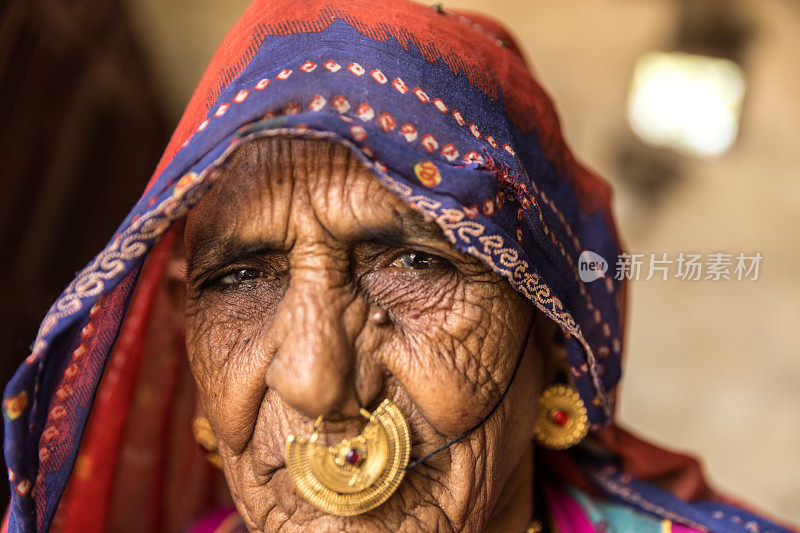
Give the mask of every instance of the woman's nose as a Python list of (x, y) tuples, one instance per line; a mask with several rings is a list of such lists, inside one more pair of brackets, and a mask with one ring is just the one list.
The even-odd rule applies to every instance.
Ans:
[(274, 352), (266, 373), (267, 386), (276, 391), (287, 404), (304, 415), (313, 418), (320, 415), (337, 418), (357, 417), (361, 406), (371, 400), (380, 391), (379, 372), (363, 371), (363, 362), (357, 361), (356, 340), (367, 321), (368, 304), (347, 285), (330, 279), (329, 273), (319, 273), (315, 276), (309, 273), (294, 276), (277, 310), (275, 321), (267, 334), (272, 337)]

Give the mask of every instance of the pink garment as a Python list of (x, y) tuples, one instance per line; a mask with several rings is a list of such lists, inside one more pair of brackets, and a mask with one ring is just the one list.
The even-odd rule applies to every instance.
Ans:
[(556, 529), (560, 533), (595, 533), (596, 529), (585, 514), (577, 502), (565, 492), (546, 486), (545, 490), (552, 522)]
[(222, 507), (214, 510), (206, 515), (189, 529), (187, 533), (231, 533), (235, 531), (247, 531), (243, 523), (234, 507)]
[[(637, 527), (634, 522), (627, 522), (623, 525), (611, 519), (611, 512), (605, 517), (604, 521), (594, 524), (578, 500), (567, 491), (547, 485), (544, 486), (552, 528), (555, 533), (606, 533), (610, 531), (639, 531), (638, 527), (645, 526), (648, 531), (660, 530), (660, 533), (700, 533), (700, 530), (674, 523), (668, 520), (642, 515), (636, 518), (637, 522), (641, 520)], [(592, 501), (599, 508), (607, 507), (608, 503), (600, 501)]]

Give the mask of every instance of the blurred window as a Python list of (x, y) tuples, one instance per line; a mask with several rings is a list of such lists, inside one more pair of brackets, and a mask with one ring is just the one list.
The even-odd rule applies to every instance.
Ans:
[(734, 142), (738, 131), (741, 107), (745, 91), (745, 80), (741, 69), (735, 62), (726, 59), (675, 52), (656, 52), (646, 54), (637, 60), (631, 84), (628, 105), (628, 120), (636, 135), (649, 144), (667, 147), (701, 157), (712, 157), (724, 154)]

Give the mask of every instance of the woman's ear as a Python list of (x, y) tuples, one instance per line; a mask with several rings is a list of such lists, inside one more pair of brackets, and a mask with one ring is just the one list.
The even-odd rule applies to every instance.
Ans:
[(177, 323), (183, 324), (184, 320), (186, 289), (186, 257), (183, 237), (184, 233), (183, 229), (184, 223), (180, 222), (178, 227), (173, 230), (177, 232), (176, 237), (173, 242), (170, 256), (167, 261), (164, 276), (165, 289), (168, 297), (171, 312), (173, 313)]
[(569, 367), (563, 333), (560, 327), (553, 321), (539, 312), (533, 330), (534, 340), (540, 353), (543, 357), (543, 367), (542, 382), (545, 388), (564, 379), (569, 376)]

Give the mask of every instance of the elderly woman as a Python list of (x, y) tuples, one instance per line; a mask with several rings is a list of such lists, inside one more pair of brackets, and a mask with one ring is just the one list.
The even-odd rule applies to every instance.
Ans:
[(334, 2), (257, 0), (234, 27), (210, 64), (147, 190), (103, 251), (72, 282), (46, 315), (31, 353), (5, 391), (5, 451), (13, 494), (6, 526), (10, 531), (177, 531), (309, 531), (785, 531), (784, 527), (734, 505), (707, 487), (694, 460), (652, 447), (614, 426), (613, 413), (622, 351), (625, 287), (609, 277), (585, 283), (578, 274), (579, 255), (587, 249), (607, 258), (619, 253), (607, 185), (576, 162), (561, 139), (556, 113), (505, 31), (487, 19), (403, 2), (379, 6), (364, 0)]

